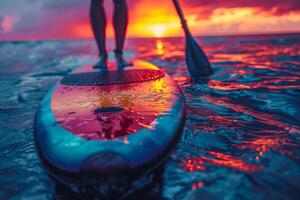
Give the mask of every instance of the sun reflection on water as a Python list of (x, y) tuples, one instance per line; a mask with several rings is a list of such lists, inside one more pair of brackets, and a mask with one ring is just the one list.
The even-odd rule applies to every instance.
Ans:
[(163, 55), (164, 53), (164, 45), (162, 41), (161, 40), (157, 40), (156, 43), (156, 50), (158, 51), (156, 51), (158, 55)]

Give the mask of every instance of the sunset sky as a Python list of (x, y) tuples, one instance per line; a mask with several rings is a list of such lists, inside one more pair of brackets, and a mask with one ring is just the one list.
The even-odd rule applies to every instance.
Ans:
[[(214, 35), (233, 34), (287, 32), (300, 32), (300, 0), (208, 0), (181, 0), (187, 20), (194, 35)], [(0, 4), (0, 40), (70, 39), (90, 38), (92, 35), (89, 23), (89, 0), (2, 0)], [(171, 0), (128, 0), (128, 4), (130, 12), (130, 24), (128, 30), (128, 36), (133, 37), (169, 37), (182, 35), (178, 18)], [(112, 8), (112, 0), (106, 0), (105, 4), (109, 21), (111, 22)], [(110, 36), (114, 35), (110, 24), (107, 31)]]

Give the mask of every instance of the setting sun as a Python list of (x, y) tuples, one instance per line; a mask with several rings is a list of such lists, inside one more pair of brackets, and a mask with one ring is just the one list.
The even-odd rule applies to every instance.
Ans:
[(151, 28), (151, 29), (155, 36), (159, 38), (164, 36), (166, 32), (166, 26), (162, 24), (157, 24), (159, 25), (153, 25)]

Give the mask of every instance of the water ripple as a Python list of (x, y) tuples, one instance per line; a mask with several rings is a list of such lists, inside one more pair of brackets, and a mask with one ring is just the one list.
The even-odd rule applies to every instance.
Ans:
[[(185, 65), (183, 40), (174, 39), (128, 39), (126, 56), (132, 56), (152, 62), (171, 75), (177, 82), (186, 96), (187, 110), (186, 123), (181, 140), (166, 165), (163, 173), (156, 182), (143, 192), (143, 196), (155, 196), (155, 199), (276, 199), (295, 199), (299, 198), (300, 166), (300, 122), (299, 118), (300, 112), (300, 34), (284, 35), (219, 37), (208, 37), (200, 40), (213, 65), (215, 74), (208, 79), (190, 80)], [(67, 198), (48, 176), (37, 155), (33, 135), (33, 121), (36, 107), (49, 88), (60, 78), (71, 70), (83, 65), (96, 62), (96, 47), (93, 41), (53, 41), (51, 42), (0, 42), (0, 53), (1, 70), (0, 77), (0, 158), (1, 186), (0, 199), (62, 199)], [(108, 43), (109, 50), (114, 49), (114, 43), (111, 39)]]

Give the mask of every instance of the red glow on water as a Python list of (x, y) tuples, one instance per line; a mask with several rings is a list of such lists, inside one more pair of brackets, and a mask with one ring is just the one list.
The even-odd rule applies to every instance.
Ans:
[[(266, 124), (281, 128), (285, 130), (289, 130), (291, 127), (291, 125), (285, 123), (275, 119), (273, 115), (265, 113), (255, 110), (256, 111), (253, 110), (249, 107), (236, 103), (230, 102), (232, 101), (228, 98), (227, 97), (217, 98), (207, 95), (204, 95), (203, 98), (204, 99), (212, 103), (220, 106), (224, 106), (229, 108), (236, 112), (240, 112), (251, 116), (257, 119)], [(293, 128), (296, 129), (298, 128)]]
[(209, 154), (213, 156), (219, 160), (209, 159), (210, 163), (217, 165), (230, 167), (236, 169), (243, 171), (251, 172), (255, 172), (264, 168), (263, 166), (259, 166), (257, 165), (251, 164), (244, 162), (241, 160), (232, 156), (217, 152), (209, 152)]
[(282, 141), (279, 137), (277, 138), (259, 138), (255, 139), (252, 141), (244, 141), (245, 144), (238, 147), (241, 149), (248, 148), (254, 149), (252, 150), (263, 153), (267, 151), (271, 148), (275, 148), (279, 146), (284, 145), (285, 143), (284, 138)]
[(208, 151), (210, 152), (206, 152), (211, 156), (201, 156), (194, 158), (196, 157), (187, 157), (187, 161), (184, 161), (180, 164), (183, 169), (190, 172), (202, 171), (207, 169), (208, 168), (208, 164), (227, 167), (247, 172), (255, 172), (260, 170), (264, 168), (264, 166), (255, 165), (253, 164), (247, 163), (236, 157), (223, 153), (211, 151)]
[(209, 81), (209, 87), (219, 90), (229, 91), (238, 90), (248, 90), (260, 88), (265, 88), (271, 90), (291, 89), (295, 89), (300, 88), (296, 85), (288, 85), (290, 84), (282, 85), (276, 85), (276, 83), (283, 82), (287, 82), (287, 83), (291, 82), (295, 82), (300, 80), (300, 75), (299, 73), (299, 77), (290, 78), (284, 77), (286, 76), (276, 77), (276, 80), (274, 79), (259, 81), (260, 82), (245, 84), (247, 83), (238, 83), (235, 81), (229, 82), (231, 81), (225, 81), (213, 80)]
[(201, 171), (206, 170), (206, 166), (205, 168), (203, 159), (199, 158), (201, 159), (196, 159), (190, 158), (192, 159), (188, 159), (188, 160), (183, 162), (182, 165), (184, 169), (190, 172)]
[(258, 160), (267, 152), (272, 151), (276, 151), (280, 153), (281, 155), (285, 155), (292, 156), (292, 153), (284, 148), (282, 147), (289, 146), (296, 146), (294, 147), (298, 146), (287, 141), (286, 135), (280, 135), (280, 132), (278, 136), (272, 136), (257, 138), (248, 141), (244, 140), (242, 145), (237, 145), (238, 150), (249, 150), (252, 152), (257, 152), (259, 156), (256, 156), (256, 160)]
[[(282, 155), (291, 155), (291, 151), (282, 148), (288, 145), (289, 146), (294, 146), (293, 144), (288, 142), (287, 134), (294, 133), (299, 133), (299, 129), (281, 121), (277, 120), (274, 115), (266, 113), (261, 112), (257, 110), (254, 110), (247, 106), (236, 103), (231, 102), (230, 98), (224, 97), (220, 98), (216, 98), (212, 96), (207, 95), (203, 95), (202, 98), (216, 105), (222, 106), (231, 109), (235, 112), (239, 112), (250, 116), (263, 123), (274, 127), (276, 129), (270, 129), (260, 130), (259, 128), (250, 132), (258, 137), (254, 137), (256, 138), (240, 141), (243, 143), (238, 145), (234, 144), (235, 147), (240, 150), (244, 150), (246, 149), (259, 154), (255, 157), (257, 161), (261, 157), (267, 152), (274, 150), (278, 151)], [(208, 117), (210, 123), (215, 127), (225, 126), (227, 130), (228, 129), (234, 129), (245, 126), (245, 122), (241, 121), (236, 121), (230, 117), (221, 115), (217, 115), (217, 120), (215, 120), (214, 114), (210, 114)]]
[(202, 181), (198, 181), (200, 182), (194, 183), (192, 185), (192, 190), (195, 190), (203, 187), (203, 185), (204, 185)]
[[(193, 109), (192, 107), (188, 107), (187, 109), (187, 113), (192, 116), (194, 115), (197, 116), (205, 116), (208, 120), (207, 119), (206, 123), (199, 123), (191, 125), (188, 126), (191, 128), (196, 128), (196, 129), (208, 132), (209, 131), (213, 131), (217, 130), (221, 127), (226, 127), (226, 129), (232, 129), (232, 130), (236, 129), (237, 124), (238, 125), (241, 125), (245, 123), (241, 120), (233, 118), (230, 116), (223, 115), (219, 115), (211, 110), (207, 109)], [(232, 126), (232, 124), (235, 124), (235, 126)], [(212, 125), (207, 125), (210, 124)]]

